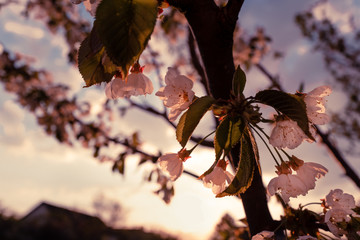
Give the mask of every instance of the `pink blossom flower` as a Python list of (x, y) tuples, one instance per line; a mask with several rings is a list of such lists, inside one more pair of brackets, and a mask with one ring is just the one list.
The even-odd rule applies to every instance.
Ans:
[(300, 195), (306, 195), (308, 191), (308, 189), (301, 179), (297, 176), (292, 174), (279, 174), (279, 176), (272, 179), (269, 183), (267, 188), (268, 192), (271, 196), (275, 194), (275, 193), (279, 193), (285, 203), (288, 203), (290, 199), (289, 198), (291, 197), (295, 198)]
[(346, 231), (338, 227), (337, 223), (344, 222), (348, 222), (352, 219), (348, 216), (356, 213), (351, 209), (355, 208), (355, 201), (353, 196), (349, 194), (345, 193), (340, 189), (336, 189), (331, 191), (326, 197), (326, 204), (329, 209), (326, 213), (324, 221), (328, 226), (330, 230), (334, 235), (338, 237), (341, 235), (346, 233)]
[(346, 221), (344, 222), (348, 222), (352, 219), (348, 216), (351, 214), (355, 214), (355, 212), (350, 209), (340, 208), (332, 208), (327, 211), (325, 215), (325, 222), (329, 222), (330, 220), (333, 222), (341, 222)]
[(212, 188), (212, 192), (215, 194), (218, 194), (222, 192), (226, 189), (227, 185), (227, 183), (230, 184), (234, 177), (234, 175), (227, 171), (226, 172), (226, 168), (227, 162), (226, 164), (225, 160), (220, 160), (211, 173), (210, 173), (203, 178), (203, 182), (205, 187)]
[(302, 181), (304, 183), (308, 190), (316, 188), (315, 187), (316, 178), (317, 179), (319, 179), (324, 176), (328, 171), (325, 167), (317, 163), (310, 162), (306, 162), (296, 170), (297, 175)]
[(169, 116), (169, 120), (173, 121), (179, 116), (181, 112), (188, 108), (192, 102), (194, 97), (194, 93), (192, 90), (193, 85), (193, 81), (183, 75), (180, 75), (176, 69), (172, 68), (168, 68), (168, 71), (165, 77), (166, 86), (159, 89), (155, 96), (159, 96), (161, 100), (163, 100), (165, 106), (169, 108), (170, 111)]
[(307, 114), (309, 121), (313, 123), (314, 124), (318, 124), (320, 125), (328, 123), (330, 119), (328, 115), (325, 112), (325, 102), (326, 102), (324, 97), (329, 96), (332, 91), (332, 89), (328, 86), (320, 86), (305, 95), (304, 100), (306, 107)]
[(274, 237), (274, 232), (268, 231), (263, 231), (257, 234), (252, 237), (252, 240), (261, 240), (272, 239), (273, 235)]
[(153, 91), (153, 86), (151, 80), (142, 73), (134, 71), (128, 75), (127, 81), (123, 80), (121, 77), (117, 77), (109, 82), (106, 86), (105, 91), (106, 96), (111, 99), (122, 98), (128, 98), (132, 96), (151, 94)]
[(337, 237), (340, 238), (341, 235), (342, 237), (342, 235), (347, 233), (348, 232), (340, 228), (335, 224), (334, 224), (330, 221), (326, 222), (326, 223), (331, 233)]
[(187, 160), (189, 157), (190, 152), (185, 149), (184, 149), (176, 153), (168, 153), (164, 155), (163, 155), (158, 159), (159, 165), (162, 171), (167, 173), (170, 177), (171, 180), (174, 181), (181, 175), (184, 169), (183, 164), (183, 162)]
[(301, 144), (303, 140), (307, 140), (308, 138), (296, 122), (290, 119), (283, 119), (279, 116), (276, 122), (276, 125), (273, 129), (270, 136), (269, 143), (273, 146), (279, 148), (288, 148), (293, 149), (295, 148)]
[(182, 174), (184, 168), (182, 159), (175, 153), (167, 153), (159, 158), (158, 160), (161, 170), (169, 174), (171, 180), (174, 181)]
[(355, 202), (354, 198), (351, 194), (343, 193), (343, 190), (339, 189), (334, 189), (336, 190), (331, 190), (327, 196), (326, 197), (326, 204), (331, 208), (336, 208), (351, 209), (355, 208)]

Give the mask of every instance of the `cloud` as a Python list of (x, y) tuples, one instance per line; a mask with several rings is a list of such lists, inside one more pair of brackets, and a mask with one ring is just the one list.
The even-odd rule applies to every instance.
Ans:
[(352, 14), (349, 10), (348, 8), (342, 9), (343, 11), (336, 6), (333, 6), (337, 4), (328, 2), (327, 3), (318, 5), (318, 6), (314, 8), (313, 13), (315, 18), (319, 20), (322, 20), (328, 18), (338, 25), (339, 29), (342, 33), (350, 33), (352, 30), (349, 20)]
[(42, 39), (44, 36), (45, 35), (43, 30), (39, 28), (33, 26), (29, 26), (15, 22), (11, 21), (7, 21), (9, 22), (6, 22), (4, 27), (6, 31), (16, 34), (21, 35), (25, 37), (36, 39)]
[(0, 142), (11, 145), (18, 145), (23, 143), (25, 136), (25, 127), (23, 123), (24, 117), (24, 111), (17, 104), (10, 100), (7, 100), (0, 108), (0, 114), (1, 116), (0, 121), (0, 125), (3, 130), (3, 135), (0, 136)]

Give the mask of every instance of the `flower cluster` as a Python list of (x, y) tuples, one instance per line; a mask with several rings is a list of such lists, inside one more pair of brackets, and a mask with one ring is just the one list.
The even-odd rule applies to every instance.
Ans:
[[(289, 161), (283, 163), (277, 167), (278, 171), (277, 170), (278, 177), (273, 178), (268, 185), (268, 191), (270, 195), (274, 195), (275, 193), (279, 193), (285, 203), (288, 203), (291, 197), (295, 198), (300, 195), (306, 195), (308, 191), (315, 188), (315, 184), (316, 180), (324, 176), (328, 171), (325, 167), (319, 164), (311, 162), (305, 162), (301, 160), (294, 156), (292, 156)], [(292, 174), (293, 169), (297, 174)]]
[[(298, 146), (305, 140), (312, 142), (309, 138), (298, 125), (296, 122), (290, 119), (285, 116), (278, 116), (276, 119), (276, 125), (272, 131), (270, 137), (269, 141), (272, 146), (279, 148), (288, 148), (293, 149)], [(306, 111), (309, 122), (309, 129), (312, 136), (315, 136), (316, 131), (313, 126), (313, 124), (323, 125), (329, 122), (329, 116), (325, 112), (325, 97), (330, 95), (331, 91), (332, 91), (330, 87), (326, 86), (321, 86), (317, 88), (306, 94), (299, 93), (300, 97), (302, 97), (306, 105)]]
[(130, 96), (134, 96), (150, 94), (153, 92), (153, 86), (151, 80), (142, 73), (143, 69), (138, 63), (135, 63), (131, 70), (131, 72), (127, 78), (127, 80), (122, 79), (121, 75), (116, 77), (109, 82), (106, 86), (105, 91), (106, 96), (110, 99), (125, 98), (129, 98)]
[[(180, 74), (175, 68), (168, 68), (168, 71), (165, 76), (165, 80), (166, 86), (159, 89), (156, 94), (163, 102), (164, 104), (170, 111), (168, 116), (170, 121), (174, 121), (180, 115), (182, 111), (186, 110), (195, 98), (195, 94), (192, 90), (193, 85), (193, 81), (185, 76)], [(129, 98), (132, 96), (136, 96), (150, 94), (153, 92), (153, 85), (150, 79), (142, 73), (144, 67), (141, 67), (137, 61), (131, 69), (127, 79), (122, 79), (121, 73), (117, 73), (114, 79), (107, 83), (105, 90), (106, 96), (110, 99), (125, 98)]]
[(339, 227), (338, 223), (345, 222), (349, 222), (351, 219), (349, 215), (355, 215), (355, 213), (352, 209), (356, 208), (354, 198), (352, 195), (345, 193), (339, 189), (334, 189), (336, 190), (331, 190), (329, 194), (327, 195), (325, 200), (327, 211), (325, 215), (325, 221), (329, 229), (334, 235), (338, 237), (341, 235), (346, 234), (345, 230)]

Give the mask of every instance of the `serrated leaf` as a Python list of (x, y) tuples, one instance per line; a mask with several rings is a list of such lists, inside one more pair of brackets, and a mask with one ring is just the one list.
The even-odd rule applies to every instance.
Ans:
[(213, 166), (209, 166), (211, 167), (201, 175), (198, 179), (201, 179), (207, 175), (211, 173), (216, 166), (218, 162), (218, 159), (216, 159), (212, 165)]
[(306, 112), (306, 105), (304, 101), (300, 97), (293, 94), (289, 94), (281, 91), (273, 90), (265, 90), (257, 93), (255, 98), (262, 103), (270, 106), (282, 113), (294, 121), (296, 121), (298, 125), (310, 139), (315, 140), (309, 130), (309, 121)]
[(92, 32), (89, 36), (84, 39), (80, 46), (78, 56), (78, 67), (81, 74), (86, 84), (86, 87), (96, 84), (100, 84), (102, 82), (106, 82), (110, 81), (113, 76), (113, 74), (106, 72), (102, 63), (102, 59), (104, 52), (104, 48), (98, 38), (96, 33)]
[(216, 138), (216, 134), (214, 138), (214, 142), (215, 158), (217, 162), (220, 159), (223, 152), (223, 148), (221, 148)]
[(215, 145), (217, 144), (220, 150), (223, 151), (229, 144), (228, 138), (229, 138), (230, 123), (230, 119), (227, 115), (219, 124), (216, 130), (214, 141), (215, 141)]
[(130, 67), (139, 57), (145, 48), (152, 33), (156, 22), (158, 10), (156, 0), (119, 0), (115, 1), (111, 0), (102, 0), (97, 9), (96, 14), (96, 19), (94, 23), (101, 40), (105, 47), (107, 53), (113, 63), (120, 67), (124, 78), (126, 78)]
[(235, 118), (227, 116), (220, 122), (220, 123), (218, 127), (217, 128), (214, 140), (215, 149), (217, 160), (221, 157), (222, 151), (226, 155), (230, 152), (231, 148), (236, 145), (239, 141), (243, 132), (245, 126), (244, 121), (240, 118)]
[(242, 69), (241, 69), (239, 65), (238, 66), (234, 74), (232, 82), (232, 89), (236, 97), (237, 96), (242, 94), (245, 87), (246, 81), (246, 76)]
[(190, 137), (197, 126), (201, 119), (210, 108), (215, 101), (215, 99), (209, 96), (206, 96), (199, 98), (192, 103), (189, 107), (189, 108), (181, 117), (177, 126), (176, 131), (176, 136), (178, 141), (181, 145), (183, 148), (186, 145)]
[(240, 143), (240, 156), (239, 165), (236, 171), (235, 177), (228, 187), (221, 193), (217, 194), (216, 197), (221, 197), (240, 194), (245, 192), (251, 185), (254, 173), (256, 161), (255, 159), (255, 155), (250, 137), (251, 131), (246, 127), (242, 136)]
[(249, 136), (251, 143), (254, 155), (255, 160), (258, 167), (258, 169), (261, 176), (262, 174), (260, 162), (260, 158), (258, 149), (257, 144), (253, 135), (252, 131), (250, 129), (249, 132), (248, 130)]

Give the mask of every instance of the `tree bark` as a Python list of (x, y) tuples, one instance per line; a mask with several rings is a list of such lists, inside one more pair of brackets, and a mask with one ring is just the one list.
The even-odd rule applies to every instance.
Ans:
[[(229, 0), (227, 5), (222, 8), (217, 7), (215, 3), (211, 0), (168, 0), (169, 4), (177, 8), (184, 13), (186, 17), (197, 42), (204, 67), (211, 95), (217, 99), (229, 99), (233, 75), (235, 71), (232, 52), (233, 50), (233, 34), (240, 10), (244, 0)], [(265, 230), (274, 230), (276, 223), (272, 218), (267, 205), (267, 200), (264, 186), (260, 175), (258, 169), (256, 169), (251, 187), (244, 193), (241, 196), (250, 231), (252, 236), (259, 232)], [(231, 153), (235, 169), (239, 165), (239, 147), (235, 147)]]

